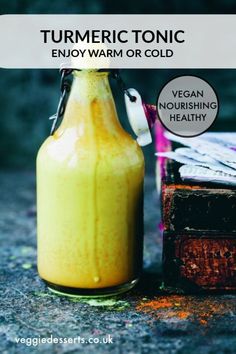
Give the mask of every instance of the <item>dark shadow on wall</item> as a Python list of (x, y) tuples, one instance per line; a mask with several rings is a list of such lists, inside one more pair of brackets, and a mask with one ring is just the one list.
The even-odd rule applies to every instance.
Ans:
[[(48, 135), (50, 130), (50, 123), (47, 118), (55, 113), (59, 98), (59, 75), (57, 70), (7, 70), (1, 69), (0, 82), (0, 168), (34, 169), (36, 152), (43, 141)], [(235, 1), (231, 0), (219, 1), (206, 1), (202, 0), (189, 2), (173, 0), (166, 1), (160, 0), (128, 2), (121, 0), (119, 2), (102, 0), (82, 1), (66, 0), (49, 2), (24, 0), (1, 0), (1, 13), (29, 14), (36, 13), (80, 14), (85, 13), (190, 13), (235, 13), (236, 7)], [(170, 78), (183, 74), (197, 75), (209, 81), (215, 89), (219, 96), (220, 108), (218, 119), (212, 128), (213, 130), (236, 131), (236, 122), (235, 118), (236, 112), (236, 70), (123, 70), (122, 75), (128, 87), (135, 87), (141, 94), (146, 102), (155, 104), (157, 95), (161, 88)], [(131, 132), (127, 119), (124, 104), (123, 95), (116, 83), (111, 82), (117, 108), (121, 122), (125, 129)], [(154, 172), (154, 146), (152, 145), (144, 149), (147, 171)]]

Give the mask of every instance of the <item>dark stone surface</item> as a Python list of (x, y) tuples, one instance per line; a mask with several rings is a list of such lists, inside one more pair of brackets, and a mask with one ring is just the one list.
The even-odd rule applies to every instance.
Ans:
[[(1, 193), (0, 204), (0, 235), (1, 239), (0, 276), (1, 297), (0, 310), (0, 353), (110, 353), (114, 354), (127, 353), (159, 353), (168, 354), (181, 353), (185, 354), (218, 353), (236, 353), (236, 295), (207, 295), (203, 296), (167, 295), (161, 284), (160, 270), (161, 248), (161, 240), (157, 226), (159, 214), (156, 195), (154, 178), (146, 177), (145, 212), (145, 272), (142, 280), (137, 288), (130, 293), (116, 299), (104, 300), (100, 302), (94, 301), (85, 301), (56, 296), (48, 292), (44, 284), (37, 275), (36, 262), (35, 197), (35, 184), (34, 175), (30, 173), (20, 173), (0, 172)], [(28, 346), (24, 344), (16, 344), (15, 337), (29, 338), (50, 337), (51, 333), (55, 337), (97, 337), (101, 338), (109, 334), (113, 337), (113, 344), (43, 344), (36, 346)]]

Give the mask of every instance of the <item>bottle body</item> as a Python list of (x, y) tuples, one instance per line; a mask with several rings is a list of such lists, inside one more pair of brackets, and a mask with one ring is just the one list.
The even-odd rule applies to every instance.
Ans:
[(66, 287), (81, 289), (103, 289), (120, 286), (138, 278), (142, 264), (142, 241), (143, 233), (142, 226), (143, 214), (142, 209), (144, 164), (142, 151), (137, 144), (121, 127), (117, 117), (106, 74), (90, 73), (80, 73), (74, 82), (63, 121), (59, 129), (45, 141), (39, 151), (37, 159), (37, 199), (38, 221), (38, 268), (40, 276), (50, 283)]

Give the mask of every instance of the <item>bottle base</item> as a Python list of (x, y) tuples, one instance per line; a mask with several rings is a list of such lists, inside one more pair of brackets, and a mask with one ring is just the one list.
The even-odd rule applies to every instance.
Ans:
[(132, 289), (137, 283), (139, 279), (137, 278), (127, 283), (120, 285), (112, 287), (103, 288), (91, 289), (87, 288), (87, 289), (68, 287), (55, 284), (54, 284), (43, 279), (47, 286), (50, 292), (62, 296), (66, 296), (76, 298), (98, 298), (109, 297), (119, 295), (128, 291)]

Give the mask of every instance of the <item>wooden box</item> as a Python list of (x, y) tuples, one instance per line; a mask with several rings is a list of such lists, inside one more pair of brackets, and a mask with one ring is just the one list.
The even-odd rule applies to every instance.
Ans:
[[(157, 161), (157, 185), (160, 190), (163, 236), (163, 263), (164, 283), (169, 286), (176, 287), (180, 287), (185, 290), (198, 291), (212, 290), (217, 291), (232, 291), (236, 290), (236, 188), (224, 185), (207, 183), (187, 183), (182, 181), (179, 175), (178, 170), (181, 165), (171, 160), (163, 159)], [(171, 150), (171, 144), (165, 140), (160, 141), (161, 131), (162, 127), (156, 126), (156, 136), (159, 135), (159, 144), (157, 141), (157, 151)]]
[(225, 291), (228, 290), (236, 290), (236, 235), (233, 233), (225, 234), (227, 233), (205, 232), (181, 233), (173, 232), (167, 232), (165, 231), (163, 235), (163, 268), (165, 284), (175, 287), (179, 287), (190, 291), (213, 290)]

